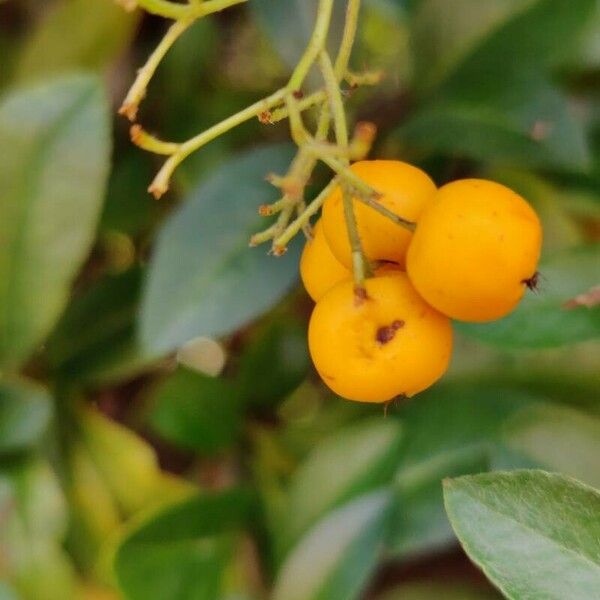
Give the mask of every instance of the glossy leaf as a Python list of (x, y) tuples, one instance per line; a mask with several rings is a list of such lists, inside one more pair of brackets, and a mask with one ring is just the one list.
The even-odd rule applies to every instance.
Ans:
[(329, 510), (354, 497), (389, 481), (397, 463), (400, 444), (402, 436), (402, 427), (398, 422), (374, 419), (335, 432), (316, 446), (296, 472), (291, 484), (289, 505), (286, 523), (288, 542), (296, 540), (303, 533), (318, 519)]
[(213, 453), (222, 450), (234, 442), (241, 428), (242, 413), (238, 391), (232, 383), (224, 379), (210, 377), (181, 368), (174, 374), (157, 390), (149, 418), (153, 429), (166, 439), (178, 445), (206, 453)]
[(51, 398), (44, 388), (22, 379), (0, 380), (0, 454), (18, 451), (34, 445), (46, 431), (52, 412)]
[(600, 559), (598, 543), (600, 536), (600, 493), (569, 478), (540, 471), (519, 471), (511, 473), (494, 473), (463, 477), (445, 482), (444, 491), (446, 505), (451, 522), (467, 554), (503, 592), (506, 597), (516, 600), (525, 598), (551, 600), (588, 600), (597, 596), (600, 585)]
[(508, 348), (540, 348), (556, 346), (598, 338), (600, 334), (600, 306), (591, 307), (583, 306), (569, 307), (569, 301), (586, 292), (598, 284), (598, 266), (600, 262), (600, 243), (585, 247), (581, 247), (550, 256), (540, 264), (539, 270), (541, 274), (538, 292), (527, 292), (516, 310), (506, 317), (497, 321), (483, 324), (457, 324), (458, 330), (486, 342)]
[(193, 598), (199, 600), (221, 600), (224, 583), (224, 569), (233, 551), (235, 536), (243, 523), (248, 511), (248, 496), (236, 490), (217, 494), (201, 495), (171, 506), (149, 517), (129, 533), (118, 549), (115, 560), (115, 571), (120, 586), (130, 600), (162, 600), (166, 598)]
[(291, 553), (282, 568), (275, 584), (273, 600), (350, 600), (358, 598), (377, 562), (378, 554), (386, 534), (386, 524), (391, 497), (388, 491), (379, 491), (359, 497), (328, 514), (308, 531)]
[(600, 418), (564, 406), (547, 404), (535, 404), (516, 413), (503, 427), (502, 438), (507, 447), (543, 468), (569, 475), (596, 488), (600, 488), (600, 465), (598, 459), (600, 455)]
[(140, 14), (128, 13), (115, 3), (102, 0), (62, 0), (54, 5), (31, 32), (25, 43), (21, 60), (17, 68), (17, 76), (18, 80), (46, 77), (51, 74), (77, 69), (100, 70), (107, 66), (122, 52), (133, 35)]
[(166, 352), (199, 335), (214, 336), (228, 334), (269, 308), (292, 286), (297, 276), (297, 245), (293, 245), (285, 256), (277, 259), (268, 255), (266, 247), (248, 248), (248, 241), (251, 235), (266, 225), (256, 212), (259, 205), (276, 199), (276, 190), (263, 180), (268, 171), (285, 172), (291, 157), (290, 146), (277, 145), (251, 150), (227, 162), (192, 193), (180, 210), (169, 219), (159, 236), (150, 269), (142, 304), (141, 325), (142, 342), (149, 352)]
[(0, 364), (13, 367), (23, 361), (49, 332), (67, 301), (70, 284), (90, 249), (102, 202), (107, 174), (110, 145), (106, 99), (96, 78), (84, 76), (70, 76), (28, 89), (18, 90), (5, 97), (0, 106), (0, 146), (10, 149), (0, 163), (0, 246), (6, 249), (0, 256)]

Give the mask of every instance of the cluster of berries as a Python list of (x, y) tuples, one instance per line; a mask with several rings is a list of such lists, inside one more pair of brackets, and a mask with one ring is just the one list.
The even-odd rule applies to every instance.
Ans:
[(315, 225), (313, 238), (306, 243), (300, 263), (301, 278), (307, 291), (316, 303), (310, 320), (308, 338), (311, 357), (321, 378), (334, 392), (347, 399), (366, 402), (386, 402), (398, 396), (410, 397), (430, 386), (444, 374), (450, 361), (453, 337), (451, 319), (470, 322), (483, 322), (499, 319), (514, 309), (527, 289), (535, 281), (542, 240), (542, 228), (536, 212), (521, 196), (503, 185), (483, 179), (465, 179), (452, 182), (438, 189), (426, 173), (411, 165), (398, 161), (375, 160), (353, 163), (352, 171), (379, 193), (378, 203), (398, 216), (416, 223), (414, 233), (357, 199), (352, 199), (363, 253), (374, 268), (374, 275), (365, 279), (363, 294), (357, 294), (351, 271), (352, 255), (344, 215), (342, 191), (337, 187), (324, 202), (321, 219)]

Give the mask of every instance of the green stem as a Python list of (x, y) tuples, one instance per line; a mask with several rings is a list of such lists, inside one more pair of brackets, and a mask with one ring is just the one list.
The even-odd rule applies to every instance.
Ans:
[(207, 0), (203, 2), (192, 4), (176, 3), (169, 0), (137, 0), (137, 5), (144, 9), (146, 12), (167, 18), (177, 20), (192, 18), (193, 19), (205, 16), (212, 13), (220, 11), (234, 5), (248, 1), (246, 0)]
[(170, 179), (177, 166), (191, 154), (204, 145), (235, 127), (280, 103), (285, 97), (287, 91), (285, 87), (271, 95), (255, 103), (196, 136), (179, 145), (177, 150), (163, 165), (148, 190), (158, 198), (167, 191)]
[(416, 228), (416, 223), (403, 218), (390, 210), (370, 197), (367, 196), (357, 195), (356, 199), (378, 212), (398, 225), (403, 227), (409, 231), (414, 232)]
[(358, 16), (360, 9), (361, 0), (348, 0), (344, 29), (342, 38), (335, 63), (335, 73), (338, 81), (344, 77), (348, 66), (357, 30)]
[(333, 118), (337, 144), (341, 150), (347, 150), (348, 142), (348, 132), (343, 101), (339, 86), (330, 57), (326, 51), (322, 51), (319, 55), (319, 63), (324, 80), (330, 108)]
[(193, 23), (194, 19), (186, 18), (175, 22), (169, 29), (158, 45), (151, 54), (143, 67), (139, 70), (136, 78), (121, 106), (118, 113), (127, 116), (131, 121), (135, 120), (139, 104), (146, 94), (147, 87), (158, 66), (170, 48), (183, 32)]
[(325, 46), (329, 29), (334, 0), (320, 0), (318, 10), (315, 26), (309, 43), (303, 55), (294, 70), (288, 84), (288, 89), (295, 91), (300, 89), (311, 67), (317, 58), (320, 52)]

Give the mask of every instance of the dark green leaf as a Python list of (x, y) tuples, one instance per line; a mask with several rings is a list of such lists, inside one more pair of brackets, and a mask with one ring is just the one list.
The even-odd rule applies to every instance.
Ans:
[(572, 108), (561, 92), (536, 78), (526, 80), (521, 84), (495, 90), (491, 95), (473, 100), (459, 98), (442, 100), (420, 109), (395, 135), (400, 142), (424, 150), (517, 166), (552, 166), (577, 170), (589, 166), (589, 152), (581, 120), (576, 119)]
[(233, 551), (235, 535), (241, 526), (248, 512), (248, 496), (238, 490), (219, 494), (203, 495), (169, 507), (151, 516), (129, 533), (118, 549), (115, 560), (115, 571), (120, 587), (131, 600), (163, 600), (167, 598), (180, 598), (200, 600), (221, 600), (224, 583), (224, 568)]
[(73, 300), (58, 324), (48, 344), (49, 356), (54, 369), (65, 379), (94, 383), (112, 381), (137, 374), (153, 360), (140, 350), (136, 335), (136, 321), (142, 273), (139, 268), (134, 268), (120, 275), (103, 278)]
[(0, 106), (0, 146), (7, 149), (0, 164), (0, 244), (4, 249), (0, 259), (0, 364), (12, 366), (19, 364), (49, 332), (66, 302), (71, 282), (90, 249), (104, 194), (110, 149), (107, 104), (98, 79), (86, 76), (71, 76), (29, 89), (16, 91), (4, 99)]
[(470, 557), (502, 591), (510, 599), (521, 600), (525, 598), (551, 600), (589, 600), (597, 597), (600, 589), (600, 558), (598, 541), (600, 537), (600, 493), (569, 478), (540, 471), (518, 471), (510, 473), (494, 473), (463, 477), (445, 482), (444, 497), (451, 522), (465, 550)]
[(398, 422), (379, 418), (337, 431), (316, 446), (295, 474), (291, 486), (288, 512), (285, 525), (288, 544), (298, 539), (312, 524), (329, 510), (354, 497), (389, 481), (396, 466), (402, 434), (402, 428)]
[(486, 342), (508, 348), (544, 348), (593, 339), (600, 337), (600, 307), (570, 306), (568, 302), (598, 285), (598, 266), (600, 262), (600, 243), (563, 252), (549, 257), (540, 264), (539, 270), (541, 274), (538, 292), (527, 292), (517, 309), (511, 314), (504, 318), (494, 322), (482, 324), (456, 323), (458, 330)]
[(310, 363), (307, 346), (305, 325), (291, 315), (287, 314), (268, 323), (253, 336), (241, 357), (238, 378), (244, 402), (260, 407), (268, 407), (281, 400), (298, 386), (306, 376)]
[(21, 450), (36, 443), (45, 431), (51, 415), (51, 398), (44, 388), (20, 379), (0, 380), (0, 454)]
[(275, 585), (273, 600), (350, 600), (358, 598), (378, 560), (378, 552), (385, 538), (388, 513), (391, 497), (388, 491), (379, 491), (360, 497), (328, 514), (308, 531), (291, 553), (282, 568)]
[(205, 453), (213, 453), (225, 448), (234, 442), (240, 430), (242, 413), (237, 388), (231, 383), (223, 379), (210, 377), (181, 368), (159, 388), (149, 418), (153, 429), (166, 439), (176, 444)]
[(404, 421), (406, 433), (396, 476), (399, 500), (392, 521), (391, 548), (394, 553), (403, 556), (422, 552), (452, 543), (454, 536), (444, 512), (441, 482), (443, 478), (488, 470), (491, 450), (501, 423), (518, 408), (531, 402), (533, 397), (505, 387), (489, 387), (474, 385), (443, 385), (407, 404), (400, 414)]
[(64, 0), (55, 4), (31, 32), (26, 42), (16, 75), (19, 80), (38, 78), (61, 72), (80, 69), (101, 70), (111, 63), (123, 50), (132, 37), (140, 14), (128, 13), (115, 3), (104, 0)]
[(564, 473), (600, 489), (600, 419), (565, 406), (546, 404), (535, 404), (519, 411), (504, 425), (502, 432), (502, 439), (508, 448), (543, 468)]
[(509, 2), (498, 0), (425, 0), (419, 4), (415, 22), (414, 44), (416, 64), (415, 79), (421, 89), (431, 88), (445, 83), (447, 87), (462, 94), (488, 86), (498, 89), (507, 86), (509, 80), (526, 71), (538, 71), (553, 64), (568, 53), (570, 45), (574, 45), (594, 9), (594, 0), (516, 0)]
[(227, 162), (204, 183), (195, 190), (176, 214), (169, 220), (159, 236), (142, 302), (141, 333), (143, 344), (149, 351), (166, 352), (199, 335), (215, 336), (230, 333), (270, 307), (291, 287), (297, 276), (298, 247), (294, 244), (283, 258), (272, 258), (265, 247), (248, 249), (248, 241), (251, 235), (266, 224), (257, 215), (257, 207), (276, 198), (276, 191), (263, 180), (268, 171), (285, 172), (291, 157), (291, 147), (278, 145), (251, 150)]

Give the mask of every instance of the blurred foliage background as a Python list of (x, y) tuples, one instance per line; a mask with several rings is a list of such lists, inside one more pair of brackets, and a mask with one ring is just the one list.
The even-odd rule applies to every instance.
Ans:
[[(363, 598), (388, 600), (487, 599), (500, 597), (459, 549), (443, 507), (441, 479), (470, 473), (536, 467), (570, 475), (592, 486), (600, 487), (600, 308), (590, 306), (590, 291), (600, 283), (600, 4), (593, 0), (364, 0), (354, 66), (386, 71), (382, 85), (348, 94), (347, 107), (354, 118), (375, 121), (380, 132), (372, 156), (402, 159), (424, 167), (439, 184), (467, 174), (495, 178), (522, 193), (537, 209), (546, 228), (540, 287), (506, 320), (482, 326), (459, 325), (452, 368), (441, 384), (412, 400), (383, 408), (349, 403), (330, 396), (310, 369), (305, 334), (311, 304), (296, 282), (299, 244), (280, 259), (246, 245), (261, 223), (256, 206), (276, 199), (264, 175), (284, 171), (291, 154), (286, 123), (268, 126), (248, 122), (185, 161), (167, 198), (156, 203), (145, 190), (160, 163), (129, 143), (127, 125), (114, 114), (137, 68), (165, 32), (166, 21), (137, 12), (127, 13), (110, 0), (3, 0), (0, 5), (0, 592), (1, 600), (139, 599), (148, 600), (345, 600)], [(273, 90), (285, 80), (313, 29), (315, 0), (250, 0), (247, 4), (198, 23), (183, 36), (160, 67), (141, 111), (142, 123), (165, 138), (183, 140)], [(572, 579), (569, 598), (596, 599), (599, 587), (576, 587), (591, 576)], [(549, 552), (544, 578), (558, 586), (562, 553)], [(493, 544), (503, 527), (493, 520), (481, 521)]]

